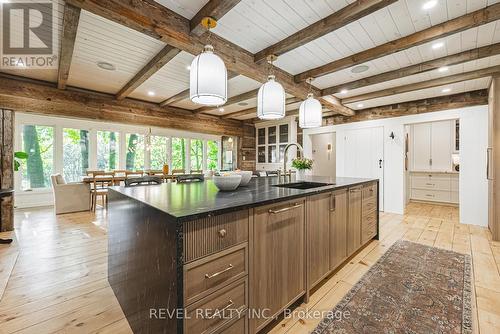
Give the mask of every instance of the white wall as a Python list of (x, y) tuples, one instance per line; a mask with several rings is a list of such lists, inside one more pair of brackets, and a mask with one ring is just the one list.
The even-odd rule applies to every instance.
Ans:
[[(487, 182), (485, 174), (486, 166), (486, 154), (488, 123), (488, 106), (478, 106), (451, 110), (392, 118), (351, 123), (304, 130), (304, 150), (306, 156), (312, 156), (311, 134), (336, 132), (337, 170), (337, 176), (344, 176), (344, 165), (341, 159), (344, 155), (343, 139), (343, 133), (347, 130), (380, 126), (384, 127), (384, 152), (385, 184), (384, 191), (385, 211), (402, 214), (405, 206), (404, 189), (404, 126), (407, 124), (460, 118), (460, 149), (461, 171), (459, 176), (460, 184), (460, 219), (462, 223), (487, 226)], [(388, 138), (392, 130), (395, 135), (395, 140)]]

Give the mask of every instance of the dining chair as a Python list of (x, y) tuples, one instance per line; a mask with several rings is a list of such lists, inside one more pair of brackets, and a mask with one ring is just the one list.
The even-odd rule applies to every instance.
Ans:
[(204, 175), (202, 174), (193, 174), (189, 175), (179, 175), (177, 178), (177, 182), (180, 183), (196, 182), (200, 181), (204, 181)]
[(134, 171), (126, 170), (125, 173), (125, 180), (132, 178), (141, 177), (144, 175), (144, 171), (138, 170), (140, 171)]
[(142, 185), (158, 185), (162, 183), (162, 179), (160, 177), (156, 176), (144, 176), (140, 177), (132, 178), (125, 180), (125, 187), (137, 186)]
[(179, 174), (185, 174), (185, 169), (173, 169), (172, 171), (172, 175)]
[(203, 174), (203, 170), (192, 170), (191, 169), (190, 174)]
[(101, 172), (94, 175), (93, 176), (92, 202), (92, 208), (95, 213), (97, 205), (97, 201), (98, 197), (100, 197), (103, 205), (101, 206), (108, 208), (108, 187), (113, 186), (114, 184), (114, 172)]

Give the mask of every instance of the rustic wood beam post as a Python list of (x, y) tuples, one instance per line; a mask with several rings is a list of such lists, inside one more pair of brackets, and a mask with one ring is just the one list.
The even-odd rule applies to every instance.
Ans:
[(211, 0), (206, 3), (204, 7), (198, 11), (198, 12), (190, 21), (190, 25), (191, 33), (197, 36), (199, 36), (206, 32), (206, 30), (201, 24), (202, 19), (205, 17), (210, 17), (218, 20), (224, 16), (228, 12), (242, 0)]
[(129, 82), (124, 85), (116, 95), (116, 98), (119, 100), (123, 99), (131, 93), (138, 87), (147, 80), (169, 62), (178, 54), (182, 51), (171, 46), (167, 45), (146, 64)]
[(346, 104), (369, 100), (377, 98), (420, 90), (470, 80), (486, 77), (493, 75), (500, 72), (500, 65), (491, 67), (453, 75), (446, 76), (426, 81), (419, 82), (391, 88), (350, 97), (341, 100)]
[(13, 211), (14, 203), (13, 193), (14, 183), (13, 160), (13, 156), (14, 152), (13, 148), (14, 126), (14, 113), (12, 110), (0, 109), (0, 232), (12, 231), (14, 227)]
[(276, 43), (255, 54), (255, 62), (264, 61), (269, 55), (280, 55), (299, 47), (329, 33), (389, 5), (398, 0), (358, 0), (346, 6), (334, 13), (312, 24)]
[(438, 69), (442, 67), (455, 65), (500, 54), (500, 43), (486, 46), (431, 60), (422, 63), (383, 73), (334, 86), (323, 89), (321, 94), (324, 96), (339, 93), (343, 90), (350, 90), (364, 87), (417, 74), (423, 73)]
[(358, 53), (303, 72), (294, 76), (297, 83), (303, 82), (312, 76), (313, 78), (331, 73), (357, 65), (397, 52), (441, 38), (500, 19), (500, 3), (498, 3), (484, 8), (428, 28), (410, 35), (386, 43)]
[(70, 68), (73, 54), (75, 41), (81, 12), (80, 8), (73, 6), (69, 4), (65, 4), (64, 10), (61, 43), (61, 48), (59, 58), (58, 81), (58, 89), (65, 89), (69, 75)]

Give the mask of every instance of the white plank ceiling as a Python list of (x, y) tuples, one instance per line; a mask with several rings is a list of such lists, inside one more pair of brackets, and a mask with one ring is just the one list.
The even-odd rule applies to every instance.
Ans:
[[(423, 0), (399, 0), (391, 5), (335, 31), (280, 56), (276, 65), (292, 74), (296, 74), (410, 34), (496, 3), (500, 0), (438, 0), (437, 6), (427, 11), (422, 9)], [(69, 77), (68, 85), (112, 94), (116, 94), (141, 68), (166, 45), (162, 42), (82, 10)], [(243, 0), (219, 21), (214, 33), (254, 53), (275, 43), (344, 7), (355, 0)], [(368, 71), (357, 74), (352, 73), (350, 68), (317, 78), (313, 83), (318, 89), (333, 86), (471, 49), (500, 42), (500, 22), (497, 21), (452, 35), (442, 39), (443, 48), (435, 49), (428, 43), (367, 62)], [(160, 102), (189, 88), (189, 73), (188, 66), (195, 56), (182, 51), (171, 61), (135, 90), (129, 97), (154, 102)], [(465, 72), (500, 64), (500, 56), (488, 58), (450, 67), (449, 71), (444, 73), (434, 71), (353, 90), (337, 97), (344, 98), (388, 88), (427, 80), (446, 75)], [(444, 86), (365, 101), (349, 105), (352, 109), (358, 109), (485, 88), (489, 82), (487, 78), (449, 85), (450, 92), (443, 93)], [(166, 7), (190, 20), (209, 0), (155, 0)], [(259, 88), (260, 83), (242, 76), (237, 76), (228, 82), (229, 97)], [(8, 73), (51, 82), (57, 82), (57, 70), (28, 70), (20, 68), (13, 70), (0, 70)], [(220, 115), (254, 107), (257, 99), (252, 98), (239, 105), (224, 106), (224, 112), (215, 110), (208, 113)], [(57, 24), (60, 36), (64, 0), (54, 0), (59, 14)], [(193, 110), (200, 107), (187, 99), (177, 102), (174, 106)], [(103, 70), (96, 65), (100, 62), (106, 62), (114, 65), (115, 71)], [(59, 37), (55, 42), (58, 51), (60, 47)], [(239, 117), (243, 119), (254, 117), (250, 115)]]

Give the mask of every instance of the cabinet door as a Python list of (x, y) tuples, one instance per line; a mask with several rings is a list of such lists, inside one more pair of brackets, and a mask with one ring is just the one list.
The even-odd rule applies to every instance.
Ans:
[[(305, 292), (305, 270), (304, 257), (305, 243), (304, 200), (295, 200), (256, 208), (254, 213), (253, 262), (252, 273), (253, 277), (250, 290), (254, 295), (252, 308), (262, 310), (267, 308), (269, 315), (274, 315), (282, 311), (285, 306)], [(256, 330), (259, 330), (272, 319), (260, 318), (253, 319)]]
[(330, 223), (330, 213), (332, 198), (332, 193), (324, 193), (308, 197), (307, 204), (307, 238), (308, 260), (307, 264), (309, 277), (309, 287), (313, 286), (319, 281), (328, 273), (330, 268), (329, 257), (330, 237), (329, 233)]
[(412, 170), (419, 171), (429, 171), (431, 166), (430, 164), (431, 154), (431, 123), (423, 123), (421, 124), (416, 124), (412, 126)]
[(438, 122), (431, 122), (431, 130), (431, 170), (438, 171), (451, 171), (452, 164), (451, 160), (452, 146), (452, 125), (453, 121), (440, 121)]
[(347, 257), (347, 244), (346, 240), (347, 232), (347, 226), (348, 206), (347, 190), (342, 190), (332, 193), (332, 199), (330, 215), (330, 269), (332, 270), (339, 266)]
[(355, 187), (349, 189), (348, 200), (349, 198), (348, 207), (348, 215), (347, 238), (347, 244), (348, 256), (352, 255), (361, 245), (361, 230), (362, 208), (362, 198), (361, 187)]

